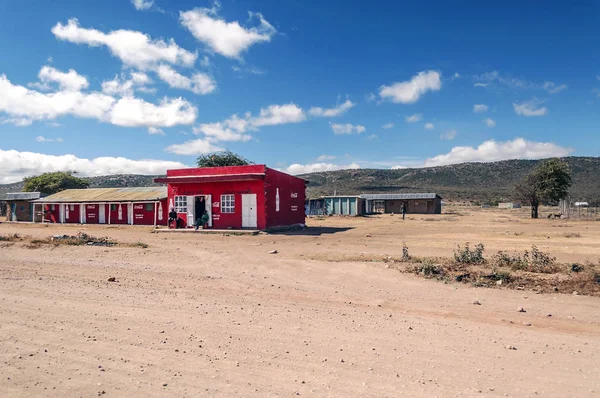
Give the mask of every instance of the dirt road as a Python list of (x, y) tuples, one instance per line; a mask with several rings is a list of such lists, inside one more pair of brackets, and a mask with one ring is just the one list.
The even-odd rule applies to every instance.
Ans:
[[(403, 238), (416, 254), (449, 255), (456, 243), (481, 241), (492, 249), (526, 247), (539, 240), (564, 261), (599, 258), (600, 223), (561, 223), (566, 227), (539, 226), (516, 214), (505, 215), (479, 213), (428, 221), (415, 216), (408, 227), (396, 218), (311, 220), (322, 227), (312, 235), (231, 236), (186, 234), (151, 234), (147, 229), (94, 227), (24, 226), (0, 224), (0, 234), (16, 233), (41, 237), (84, 230), (93, 236), (110, 236), (122, 242), (144, 241), (150, 248), (108, 247), (66, 247), (30, 249), (19, 243), (0, 246), (0, 396), (181, 396), (360, 396), (385, 397), (408, 396), (600, 396), (600, 299), (592, 297), (487, 289), (423, 280), (386, 268), (384, 263), (333, 261), (324, 257), (364, 252), (399, 254)], [(577, 238), (566, 238), (565, 231), (581, 235)]]

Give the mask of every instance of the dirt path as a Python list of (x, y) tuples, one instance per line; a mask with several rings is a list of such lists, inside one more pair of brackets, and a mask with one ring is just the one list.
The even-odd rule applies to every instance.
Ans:
[[(28, 249), (19, 244), (0, 248), (0, 396), (6, 396), (325, 396), (579, 396), (600, 396), (600, 300), (592, 297), (486, 289), (422, 280), (385, 268), (385, 264), (310, 260), (306, 258), (365, 251), (402, 251), (390, 241), (403, 233), (415, 253), (452, 253), (453, 240), (473, 236), (491, 247), (528, 245), (545, 231), (525, 220), (501, 223), (512, 235), (501, 236), (489, 215), (473, 214), (451, 221), (412, 220), (410, 238), (394, 218), (314, 221), (336, 232), (312, 236), (275, 235), (247, 236), (172, 235), (150, 234), (147, 229), (85, 227), (94, 236), (108, 235), (122, 241), (149, 243), (149, 248), (68, 247)], [(597, 247), (587, 242), (600, 236), (596, 223), (576, 224), (550, 229), (553, 254), (569, 259), (598, 256)], [(1, 224), (0, 234), (15, 233), (44, 237), (55, 234), (78, 232), (82, 227), (38, 227)], [(580, 232), (580, 238), (563, 238), (554, 230)], [(570, 253), (564, 242), (578, 247), (577, 253)], [(276, 256), (267, 254), (273, 249), (280, 251)], [(488, 223), (478, 229), (482, 217)], [(106, 281), (112, 275), (118, 282)]]

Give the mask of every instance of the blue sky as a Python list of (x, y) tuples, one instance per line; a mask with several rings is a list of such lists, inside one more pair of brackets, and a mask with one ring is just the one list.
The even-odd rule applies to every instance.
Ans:
[(345, 168), (431, 166), (463, 162), (572, 155), (600, 156), (599, 134), (600, 56), (598, 52), (600, 6), (595, 1), (545, 2), (543, 8), (535, 1), (476, 2), (304, 1), (239, 1), (113, 0), (93, 3), (53, 0), (2, 1), (0, 11), (0, 182), (10, 182), (42, 171), (68, 169), (87, 175), (118, 173), (162, 174), (166, 168), (193, 164), (197, 155), (226, 147), (254, 161), (294, 173)]

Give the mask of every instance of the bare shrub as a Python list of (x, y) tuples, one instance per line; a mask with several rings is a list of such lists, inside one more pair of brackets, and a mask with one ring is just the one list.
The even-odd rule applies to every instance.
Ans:
[(410, 261), (411, 257), (409, 253), (408, 248), (405, 242), (403, 242), (402, 251), (402, 261), (406, 262), (409, 261)]

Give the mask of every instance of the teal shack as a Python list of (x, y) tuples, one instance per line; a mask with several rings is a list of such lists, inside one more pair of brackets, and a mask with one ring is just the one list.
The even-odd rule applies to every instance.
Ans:
[(326, 196), (322, 198), (325, 200), (325, 214), (328, 215), (351, 216), (359, 216), (364, 213), (363, 204), (360, 196)]

